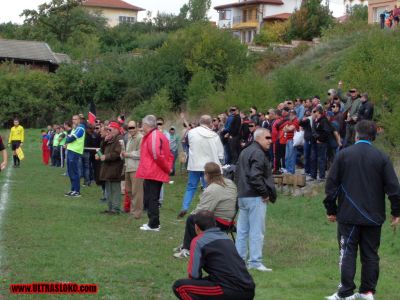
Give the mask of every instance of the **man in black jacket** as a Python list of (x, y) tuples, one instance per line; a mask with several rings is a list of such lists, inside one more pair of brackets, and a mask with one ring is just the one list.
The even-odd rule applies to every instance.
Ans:
[[(173, 286), (173, 291), (177, 298), (185, 300), (188, 299), (214, 299), (237, 300), (250, 300), (254, 298), (255, 283), (247, 270), (244, 262), (238, 254), (231, 239), (217, 227), (214, 215), (212, 212), (202, 210), (194, 215), (194, 220), (197, 237), (192, 240), (190, 248), (190, 259), (188, 267), (189, 278), (176, 281)], [(208, 277), (202, 277), (202, 270), (208, 273)]]
[(325, 175), (327, 159), (327, 152), (329, 139), (332, 134), (333, 136), (333, 128), (328, 119), (324, 116), (324, 112), (323, 107), (319, 105), (312, 110), (313, 116), (312, 132), (311, 161), (311, 178), (316, 181), (317, 177), (317, 170), (319, 174), (319, 180), (321, 181), (325, 180)]
[[(356, 144), (339, 152), (331, 168), (326, 185), (326, 196), (324, 203), (329, 221), (338, 223), (338, 236), (340, 248), (340, 259), (341, 281), (338, 293), (325, 298), (330, 300), (341, 299), (364, 299), (373, 300), (379, 273), (379, 262), (378, 249), (380, 244), (381, 228), (385, 220), (385, 194), (387, 194), (391, 203), (392, 226), (397, 226), (400, 222), (400, 185), (392, 164), (388, 156), (384, 154), (374, 147), (371, 142), (376, 138), (376, 124), (371, 121), (363, 120), (356, 125)], [(360, 249), (362, 269), (361, 270), (361, 284), (359, 290), (360, 294), (353, 295), (355, 287), (354, 278), (356, 271), (356, 263), (358, 246)]]
[(240, 256), (246, 261), (247, 259), (247, 245), (249, 241), (249, 252), (248, 267), (256, 269), (260, 271), (273, 271), (262, 264), (262, 253), (265, 229), (265, 220), (267, 203), (276, 201), (276, 193), (267, 152), (270, 147), (272, 141), (270, 132), (264, 128), (258, 128), (254, 133), (254, 142), (240, 153), (236, 170), (235, 179), (238, 187), (239, 209), (239, 214), (237, 226), (237, 232), (236, 247)]
[(358, 112), (358, 121), (365, 120), (372, 120), (373, 118), (374, 108), (373, 104), (369, 101), (368, 95), (367, 93), (363, 93), (360, 99), (361, 101), (361, 105)]

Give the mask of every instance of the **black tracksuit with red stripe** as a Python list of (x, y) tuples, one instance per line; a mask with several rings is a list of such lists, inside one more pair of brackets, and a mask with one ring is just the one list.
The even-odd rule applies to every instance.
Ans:
[[(245, 263), (238, 254), (233, 242), (227, 235), (218, 228), (210, 228), (202, 233), (192, 240), (190, 254), (190, 261), (188, 267), (189, 279), (178, 280), (174, 285), (173, 289), (176, 296), (180, 299), (206, 299), (210, 297), (221, 299), (253, 299), (254, 295), (255, 285), (251, 276), (248, 272)], [(202, 270), (208, 273), (208, 277), (202, 278)]]

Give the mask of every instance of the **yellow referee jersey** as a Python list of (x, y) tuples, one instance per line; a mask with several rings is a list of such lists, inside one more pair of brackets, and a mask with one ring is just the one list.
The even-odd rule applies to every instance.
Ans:
[(24, 128), (20, 125), (17, 126), (13, 126), (11, 129), (10, 136), (9, 134), (9, 139), (8, 143), (11, 143), (11, 141), (21, 141), (22, 144), (24, 141)]

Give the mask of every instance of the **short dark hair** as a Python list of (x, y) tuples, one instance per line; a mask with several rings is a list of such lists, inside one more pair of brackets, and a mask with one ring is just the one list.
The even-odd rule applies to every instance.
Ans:
[(155, 120), (158, 121), (162, 121), (164, 123), (165, 122), (163, 118), (161, 117), (159, 117)]
[(315, 107), (314, 110), (315, 111), (320, 113), (321, 114), (325, 113), (324, 112), (324, 110), (322, 106), (320, 105), (319, 105)]
[(251, 109), (255, 109), (253, 110), (257, 111), (257, 107), (255, 106), (251, 106)]
[(210, 211), (202, 210), (201, 210), (194, 215), (194, 224), (195, 224), (203, 231), (204, 231), (211, 228), (216, 227), (216, 223), (214, 213)]
[(357, 136), (359, 140), (365, 140), (374, 141), (376, 137), (377, 131), (377, 127), (375, 122), (368, 120), (362, 120), (356, 124), (356, 128), (355, 128)]
[(64, 124), (65, 125), (69, 126), (67, 127), (72, 127), (72, 122), (68, 120), (69, 121), (65, 121)]

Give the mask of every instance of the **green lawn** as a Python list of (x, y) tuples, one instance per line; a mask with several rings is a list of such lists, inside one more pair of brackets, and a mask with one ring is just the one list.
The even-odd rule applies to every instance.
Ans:
[[(21, 168), (11, 170), (11, 192), (1, 224), (0, 230), (1, 283), (0, 298), (32, 299), (32, 296), (11, 296), (8, 291), (9, 283), (56, 282), (98, 283), (99, 287), (98, 296), (74, 296), (74, 298), (113, 299), (174, 299), (171, 286), (176, 279), (185, 277), (187, 261), (173, 259), (171, 250), (181, 243), (185, 222), (175, 219), (180, 207), (186, 180), (186, 176), (176, 176), (174, 184), (165, 186), (165, 201), (161, 213), (162, 230), (158, 233), (140, 231), (139, 226), (146, 222), (146, 218), (138, 221), (125, 214), (120, 216), (105, 216), (98, 213), (106, 207), (99, 203), (100, 188), (93, 186), (82, 189), (83, 198), (71, 199), (63, 195), (69, 188), (69, 180), (61, 174), (63, 170), (42, 165), (39, 141), (39, 131), (28, 131), (24, 149), (26, 156)], [(293, 198), (280, 196), (276, 204), (269, 206), (268, 211), (264, 255), (266, 265), (273, 268), (273, 273), (259, 273), (252, 271), (256, 284), (256, 299), (286, 300), (293, 299), (320, 299), (334, 292), (338, 282), (338, 253), (335, 237), (337, 228), (325, 220), (322, 195), (315, 198)], [(378, 288), (377, 299), (388, 300), (400, 299), (400, 277), (399, 270), (400, 236), (394, 234), (386, 223), (383, 232), (381, 251), (381, 275)], [(72, 296), (37, 296), (36, 298), (70, 299)], [(0, 177), (0, 189), (4, 183), (6, 172), (1, 172)]]

